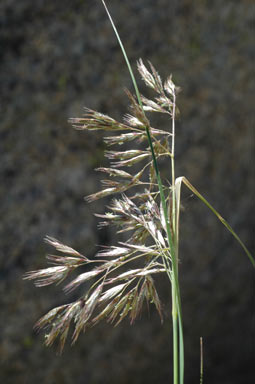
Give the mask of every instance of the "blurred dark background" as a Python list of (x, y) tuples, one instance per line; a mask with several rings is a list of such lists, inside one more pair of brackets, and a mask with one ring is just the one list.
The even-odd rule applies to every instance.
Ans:
[[(116, 328), (104, 323), (82, 335), (75, 347), (66, 347), (63, 356), (56, 356), (56, 347), (48, 349), (43, 346), (43, 334), (36, 335), (32, 328), (36, 320), (51, 308), (69, 300), (59, 287), (36, 289), (31, 282), (21, 281), (24, 271), (45, 267), (45, 255), (49, 250), (42, 238), (48, 234), (92, 257), (97, 249), (95, 244), (109, 244), (116, 240), (111, 231), (98, 231), (94, 212), (102, 212), (109, 199), (90, 205), (85, 203), (83, 197), (100, 189), (99, 176), (93, 169), (107, 163), (103, 156), (102, 134), (89, 134), (73, 130), (67, 122), (68, 117), (81, 116), (83, 105), (119, 118), (126, 112), (127, 99), (122, 87), (133, 88), (115, 37), (100, 1), (1, 0), (0, 5), (0, 32), (1, 154), (0, 177), (1, 211), (0, 234), (1, 241), (0, 276), (0, 382), (7, 384), (44, 384), (171, 383), (171, 322), (170, 291), (166, 281), (158, 282), (164, 304), (165, 320), (162, 327), (153, 307), (132, 326), (125, 322)], [(252, 228), (254, 224), (253, 198), (254, 188), (254, 45), (254, 6), (251, 1), (168, 0), (107, 1), (133, 66), (138, 58), (151, 61), (164, 78), (172, 72), (175, 83), (183, 88), (178, 103), (181, 113), (177, 126), (177, 174), (186, 176), (229, 221), (250, 250), (254, 252)], [(246, 384), (254, 382), (255, 322), (254, 271), (239, 245), (209, 211), (190, 192), (184, 191), (181, 230), (180, 268), (186, 350), (186, 384), (199, 383), (199, 336), (204, 338), (204, 374), (206, 384)]]

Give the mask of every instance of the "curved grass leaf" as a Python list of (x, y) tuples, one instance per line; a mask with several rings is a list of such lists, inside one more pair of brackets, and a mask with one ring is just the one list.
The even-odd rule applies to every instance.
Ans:
[(231, 233), (241, 246), (250, 260), (253, 266), (255, 267), (255, 260), (247, 248), (233, 229), (229, 224), (212, 205), (205, 199), (189, 181), (183, 176), (182, 177), (178, 177), (175, 181), (176, 194), (177, 206), (177, 215), (178, 225), (179, 223), (180, 199), (181, 191), (181, 184), (182, 182), (201, 200), (214, 214), (228, 230)]

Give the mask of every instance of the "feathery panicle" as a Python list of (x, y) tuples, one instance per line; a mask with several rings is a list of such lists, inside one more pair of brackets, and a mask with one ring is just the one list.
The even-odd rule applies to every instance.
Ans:
[[(184, 384), (184, 352), (181, 305), (178, 272), (179, 223), (181, 186), (182, 182), (212, 211), (238, 241), (255, 267), (255, 260), (248, 250), (230, 226), (200, 193), (183, 177), (175, 178), (174, 152), (175, 144), (175, 119), (179, 112), (176, 103), (176, 95), (179, 91), (169, 76), (164, 83), (151, 62), (147, 69), (141, 58), (136, 65), (145, 84), (157, 93), (152, 101), (140, 94), (125, 50), (104, 0), (102, 1), (122, 50), (135, 89), (136, 97), (126, 89), (131, 112), (125, 115), (122, 122), (96, 111), (86, 108), (83, 117), (69, 119), (75, 129), (92, 131), (97, 130), (106, 131), (109, 136), (103, 139), (108, 146), (128, 144), (139, 144), (139, 148), (135, 147), (119, 151), (111, 150), (106, 151), (105, 156), (112, 161), (109, 167), (101, 167), (96, 169), (115, 179), (102, 180), (105, 189), (86, 197), (88, 202), (117, 193), (122, 193), (121, 198), (113, 200), (108, 213), (96, 215), (104, 220), (99, 227), (112, 224), (117, 227), (118, 233), (125, 232), (130, 233), (127, 241), (116, 246), (105, 247), (97, 253), (95, 260), (90, 260), (72, 248), (51, 237), (46, 237), (46, 242), (54, 247), (62, 255), (48, 255), (47, 259), (55, 266), (25, 273), (24, 279), (35, 280), (35, 285), (39, 287), (62, 282), (75, 269), (81, 266), (91, 267), (92, 262), (97, 266), (81, 273), (64, 287), (66, 294), (86, 283), (85, 291), (81, 298), (71, 303), (54, 308), (41, 318), (35, 325), (36, 329), (47, 328), (46, 345), (51, 346), (55, 340), (59, 338), (59, 348), (62, 353), (72, 322), (74, 327), (72, 343), (76, 342), (80, 333), (104, 319), (117, 325), (128, 316), (131, 325), (141, 313), (144, 301), (154, 304), (162, 322), (163, 318), (162, 306), (152, 276), (159, 273), (165, 273), (169, 278), (172, 288), (173, 350), (173, 369), (174, 383)], [(170, 115), (171, 122), (171, 133), (151, 127), (149, 119), (144, 115), (147, 111)], [(163, 185), (158, 167), (158, 158), (167, 157), (171, 159), (172, 185)], [(140, 165), (140, 169), (134, 174), (118, 168), (131, 167)], [(129, 197), (124, 193), (135, 187), (136, 191), (134, 195)], [(143, 181), (146, 175), (149, 181)]]
[[(76, 268), (86, 265), (87, 270), (79, 274), (65, 285), (64, 292), (69, 293), (84, 285), (85, 291), (79, 300), (60, 306), (50, 311), (37, 322), (36, 329), (49, 328), (45, 345), (51, 345), (58, 338), (61, 352), (66, 341), (71, 323), (75, 324), (71, 342), (76, 341), (81, 332), (105, 319), (111, 323), (119, 324), (124, 318), (129, 317), (131, 325), (141, 313), (144, 301), (154, 303), (162, 322), (162, 307), (151, 275), (165, 272), (170, 260), (166, 223), (162, 206), (157, 204), (158, 191), (153, 192), (156, 181), (155, 169), (152, 164), (151, 148), (145, 148), (146, 130), (150, 131), (156, 159), (165, 156), (172, 156), (168, 140), (171, 136), (170, 132), (153, 128), (144, 114), (144, 110), (172, 114), (172, 94), (174, 86), (170, 77), (164, 84), (151, 62), (148, 70), (140, 59), (137, 66), (145, 83), (156, 91), (157, 95), (154, 101), (142, 97), (143, 109), (134, 96), (128, 91), (125, 91), (131, 104), (131, 114), (126, 114), (122, 123), (106, 115), (86, 108), (84, 117), (69, 119), (76, 129), (87, 130), (103, 130), (114, 135), (103, 138), (108, 146), (137, 143), (144, 148), (132, 148), (119, 151), (110, 149), (104, 154), (111, 162), (110, 167), (99, 167), (97, 170), (106, 174), (108, 178), (102, 181), (104, 189), (85, 198), (89, 202), (117, 193), (121, 193), (121, 197), (112, 201), (108, 213), (95, 215), (104, 220), (100, 224), (100, 228), (113, 223), (120, 232), (130, 233), (128, 240), (116, 246), (104, 247), (96, 254), (96, 258), (91, 260), (72, 248), (51, 237), (46, 237), (45, 241), (56, 249), (60, 254), (46, 256), (53, 267), (29, 272), (23, 278), (35, 281), (39, 287), (61, 282)], [(130, 198), (124, 193), (135, 187), (141, 191)], [(142, 164), (136, 173), (121, 168)], [(149, 175), (149, 182), (142, 181)], [(90, 267), (96, 262), (95, 268)], [(145, 185), (148, 189), (141, 189)]]

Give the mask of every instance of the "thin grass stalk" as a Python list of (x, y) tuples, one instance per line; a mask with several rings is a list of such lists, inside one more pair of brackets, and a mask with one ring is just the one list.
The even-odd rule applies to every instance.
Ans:
[(172, 183), (172, 213), (173, 231), (174, 237), (176, 240), (175, 232), (176, 234), (176, 222), (175, 218), (176, 212), (175, 193), (175, 161), (174, 163), (175, 157), (175, 112), (176, 100), (175, 91), (173, 94), (173, 100), (172, 119), (172, 139), (171, 154), (172, 152), (171, 161)]
[[(181, 364), (179, 351), (181, 350), (179, 335), (179, 326), (181, 322), (180, 319), (179, 312), (177, 308), (177, 293), (175, 287), (178, 283), (178, 257), (177, 246), (178, 248), (176, 233), (176, 225), (178, 225), (176, 222), (176, 211), (175, 188), (175, 161), (174, 163), (175, 155), (175, 104), (176, 100), (174, 91), (173, 96), (172, 124), (172, 129), (171, 162), (172, 189), (171, 193), (172, 197), (172, 228), (174, 244), (175, 253), (176, 261), (176, 274), (175, 278), (176, 280), (176, 284), (172, 284), (172, 311), (173, 333), (173, 348), (174, 370), (174, 375), (173, 380), (174, 384), (179, 382), (180, 366)], [(180, 344), (178, 346), (178, 339)], [(179, 361), (177, 360), (179, 355)], [(180, 378), (181, 381), (181, 375)]]
[(203, 339), (204, 338), (200, 337), (200, 384), (203, 384)]
[[(172, 313), (174, 313), (173, 318), (173, 334), (174, 354), (173, 358), (174, 362), (174, 384), (178, 384), (178, 344), (176, 343), (178, 336), (178, 328), (180, 325), (182, 330), (181, 303), (178, 276), (177, 262), (175, 252), (174, 240), (171, 233), (169, 218), (167, 212), (166, 200), (164, 195), (162, 183), (154, 150), (150, 133), (149, 126), (145, 125), (146, 132), (151, 152), (160, 195), (161, 202), (163, 209), (164, 216), (166, 224), (167, 234), (170, 250), (170, 255), (172, 263), (172, 280), (171, 282), (174, 287), (172, 290)], [(112, 18), (104, 0), (101, 0), (106, 11), (116, 36), (123, 54), (125, 60), (134, 86), (138, 102), (145, 116), (140, 93), (126, 52)], [(180, 340), (182, 343), (181, 349), (183, 352), (183, 335)], [(173, 161), (172, 166), (173, 178), (174, 176), (174, 163)], [(174, 115), (175, 111), (174, 110), (172, 122), (174, 129)], [(174, 208), (173, 207), (174, 216), (175, 218), (175, 204), (173, 204)], [(182, 361), (181, 367), (183, 371), (184, 365)], [(184, 384), (181, 380), (179, 384)], [(174, 145), (174, 139), (171, 144)], [(173, 182), (173, 189), (174, 187), (174, 180)], [(183, 381), (183, 372), (182, 374), (182, 379)]]
[[(173, 99), (172, 122), (172, 141), (171, 152), (172, 154), (171, 159), (172, 181), (172, 214), (173, 232), (175, 252), (176, 261), (177, 277), (178, 288), (179, 290), (178, 294), (180, 295), (180, 289), (179, 285), (178, 272), (179, 236), (178, 237), (179, 231), (179, 219), (176, 214), (176, 202), (175, 179), (175, 122), (176, 100), (176, 96), (174, 91), (173, 95)], [(179, 370), (180, 384), (183, 384), (184, 380), (184, 348), (183, 329), (181, 307), (181, 300), (179, 300), (178, 317), (178, 325), (179, 347), (178, 351), (179, 355)]]
[(184, 342), (183, 329), (182, 318), (180, 314), (179, 314), (178, 318), (178, 322), (179, 328), (178, 326), (179, 334), (179, 361), (180, 379), (180, 383), (183, 384), (184, 382), (184, 366), (185, 368), (184, 359)]
[(106, 5), (104, 0), (101, 0), (105, 9), (114, 31), (121, 49), (128, 68), (135, 90), (139, 104), (143, 109), (142, 104), (140, 93), (131, 67), (131, 66), (124, 47), (121, 40), (112, 18), (108, 9)]
[(171, 286), (172, 288), (172, 314), (173, 334), (173, 382), (174, 384), (178, 384), (179, 382), (179, 355), (178, 336), (179, 318), (178, 314), (177, 297), (176, 292), (175, 285), (173, 282)]

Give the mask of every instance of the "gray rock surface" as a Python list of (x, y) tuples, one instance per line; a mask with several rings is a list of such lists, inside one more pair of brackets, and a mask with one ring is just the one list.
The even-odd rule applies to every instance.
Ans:
[[(47, 234), (57, 237), (65, 243), (92, 256), (96, 249), (95, 244), (109, 244), (114, 236), (111, 231), (97, 231), (94, 211), (103, 212), (106, 200), (87, 206), (82, 197), (99, 190), (99, 176), (92, 169), (104, 164), (102, 135), (74, 131), (66, 122), (69, 117), (81, 115), (83, 105), (119, 118), (126, 112), (126, 97), (122, 89), (132, 87), (122, 56), (100, 1), (3, 0), (0, 4), (0, 91), (1, 95), (0, 150), (1, 155), (0, 176), (1, 213), (0, 232), (0, 295), (1, 299), (0, 336), (0, 382), (7, 384), (46, 384), (171, 383), (171, 322), (170, 293), (166, 280), (159, 283), (165, 307), (166, 319), (162, 327), (153, 308), (131, 327), (125, 322), (116, 329), (104, 323), (82, 336), (74, 348), (67, 346), (62, 356), (56, 356), (55, 348), (47, 349), (42, 345), (43, 339), (31, 330), (36, 320), (52, 307), (69, 300), (57, 286), (37, 290), (31, 283), (22, 281), (23, 272), (46, 266), (44, 256), (48, 249), (42, 239)], [(112, 0), (108, 3), (133, 65), (139, 57), (152, 62), (163, 77), (172, 72), (175, 82), (183, 88), (178, 101), (181, 112), (177, 130), (177, 170), (179, 175), (185, 175), (215, 206), (237, 231), (250, 250), (255, 251), (251, 229), (254, 224), (253, 200), (254, 186), (254, 55), (252, 7), (251, 1), (163, 0), (118, 1)], [(230, 384), (251, 383), (254, 379), (254, 271), (237, 243), (207, 210), (185, 190), (181, 223), (181, 275), (186, 346), (186, 383), (197, 383), (199, 379), (199, 336), (204, 337), (205, 382)], [(162, 172), (167, 176), (168, 170), (163, 164)], [(164, 120), (158, 120), (159, 124), (169, 124)]]

